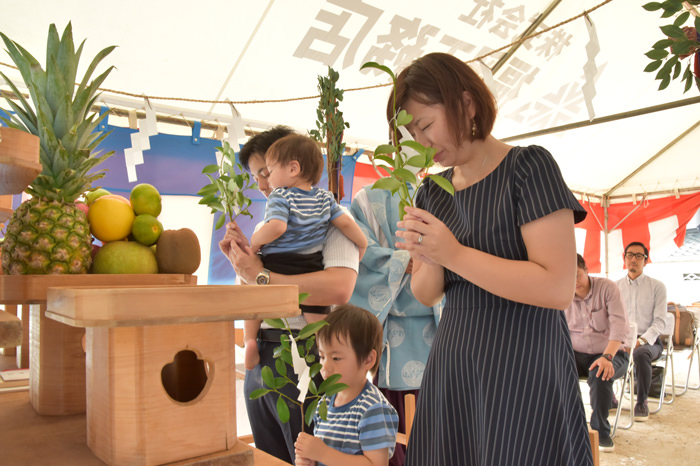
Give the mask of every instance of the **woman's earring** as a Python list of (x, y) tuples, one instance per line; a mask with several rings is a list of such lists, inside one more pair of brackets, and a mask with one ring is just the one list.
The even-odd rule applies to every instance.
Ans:
[(477, 130), (477, 126), (475, 120), (473, 120), (471, 130), (472, 133), (472, 137), (476, 137)]

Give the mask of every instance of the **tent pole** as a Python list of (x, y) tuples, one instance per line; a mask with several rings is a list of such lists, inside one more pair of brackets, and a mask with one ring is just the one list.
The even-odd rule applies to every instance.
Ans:
[(609, 122), (648, 114), (695, 104), (700, 103), (700, 97), (686, 99), (667, 103), (635, 110), (620, 113), (594, 119), (582, 121), (545, 129), (502, 138), (499, 139), (504, 142), (509, 142), (566, 131)]
[(605, 261), (605, 277), (609, 279), (609, 240), (608, 236), (609, 232), (608, 229), (609, 215), (608, 208), (609, 204), (609, 200), (607, 196), (603, 196), (602, 201), (602, 206), (604, 210), (604, 239)]
[(700, 125), (700, 121), (698, 121), (675, 138), (659, 151), (630, 174), (613, 187), (606, 193), (606, 197), (608, 197), (616, 190), (645, 168), (655, 160), (657, 159), (672, 147), (693, 131)]

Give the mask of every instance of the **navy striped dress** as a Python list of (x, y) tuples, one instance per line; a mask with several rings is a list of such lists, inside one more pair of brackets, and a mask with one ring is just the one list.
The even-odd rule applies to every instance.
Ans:
[[(447, 269), (445, 275), (446, 302), (423, 377), (407, 454), (406, 466), (498, 466), (593, 465), (591, 450), (570, 337), (564, 312), (510, 301), (487, 292)], [(561, 209), (573, 209), (577, 223), (585, 217), (585, 212), (567, 187), (551, 154), (540, 146), (514, 147), (495, 170), (478, 183), (450, 195), (427, 179), (417, 196), (417, 204), (443, 221), (462, 244), (508, 259), (525, 260), (527, 255), (520, 228), (524, 224)], [(450, 180), (453, 172), (450, 168), (442, 174)]]

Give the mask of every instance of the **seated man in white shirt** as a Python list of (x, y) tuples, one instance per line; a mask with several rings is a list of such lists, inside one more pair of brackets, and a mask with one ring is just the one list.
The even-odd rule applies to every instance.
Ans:
[(651, 384), (652, 372), (651, 363), (662, 355), (663, 345), (659, 338), (665, 327), (665, 319), (667, 312), (667, 297), (665, 284), (642, 273), (649, 257), (649, 249), (641, 242), (632, 242), (625, 247), (624, 259), (628, 274), (617, 282), (624, 303), (629, 315), (630, 320), (637, 325), (638, 337), (633, 354), (637, 392), (633, 418), (637, 421), (648, 421), (649, 412), (647, 400)]

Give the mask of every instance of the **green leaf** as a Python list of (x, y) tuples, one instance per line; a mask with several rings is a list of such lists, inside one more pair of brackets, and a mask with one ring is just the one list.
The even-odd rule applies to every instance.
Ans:
[(265, 389), (257, 389), (253, 391), (252, 391), (250, 395), (249, 394), (249, 399), (254, 400), (262, 397), (266, 395), (272, 391), (273, 390)]
[(264, 322), (272, 327), (276, 329), (286, 329), (285, 324), (283, 320), (279, 318), (274, 318), (276, 319), (265, 319)]
[(218, 172), (219, 168), (219, 166), (215, 164), (211, 164), (206, 166), (202, 169), (202, 172), (203, 174), (212, 173)]
[(653, 49), (648, 52), (645, 55), (649, 58), (653, 60), (659, 60), (664, 58), (668, 56), (669, 54), (668, 50), (664, 49)]
[(290, 417), (290, 413), (289, 408), (287, 404), (281, 395), (280, 395), (277, 400), (276, 408), (280, 421), (284, 423), (288, 422)]
[(401, 183), (400, 181), (394, 178), (390, 177), (384, 177), (379, 179), (373, 184), (372, 189), (382, 189), (387, 190), (393, 193), (397, 191), (400, 187)]
[[(696, 29), (696, 31), (700, 31), (700, 16), (696, 16), (694, 20), (694, 26)], [(696, 36), (697, 38), (697, 35)]]
[(288, 383), (286, 379), (283, 377), (275, 377), (274, 380), (272, 388), (278, 390), (284, 387)]
[(673, 49), (673, 53), (677, 55), (683, 55), (687, 54), (699, 44), (695, 41), (689, 40), (685, 40), (683, 41), (678, 41), (674, 44)]
[(451, 182), (439, 175), (432, 174), (427, 176), (444, 190), (450, 194), (454, 196), (454, 187)]
[(648, 11), (656, 11), (660, 9), (661, 9), (661, 3), (657, 2), (651, 2), (644, 5), (643, 4), (643, 8)]
[(425, 154), (426, 150), (426, 147), (419, 143), (415, 141), (411, 140), (406, 140), (401, 143), (401, 146), (405, 146), (410, 148), (413, 149), (420, 154)]
[(659, 90), (663, 90), (666, 88), (667, 88), (670, 83), (670, 76), (666, 76), (662, 78), (661, 83), (659, 87)]
[(317, 405), (318, 407), (319, 400), (317, 397), (316, 399), (312, 400), (307, 407), (305, 413), (305, 419), (306, 425), (311, 425), (312, 420), (313, 422), (313, 417), (316, 411)]
[(403, 168), (396, 168), (393, 172), (393, 176), (401, 181), (406, 182), (413, 184), (417, 184), (416, 176), (410, 170)]
[(401, 221), (406, 214), (405, 207), (410, 207), (411, 203), (406, 200), (402, 199), (399, 203), (399, 215)]
[[(376, 158), (382, 154), (392, 154), (397, 152), (397, 148), (395, 146), (388, 144), (384, 144), (377, 146), (377, 147), (374, 152), (375, 159)], [(390, 163), (394, 164), (393, 163), (393, 159), (392, 158)]]
[(301, 329), (297, 338), (297, 341), (307, 339), (313, 335), (324, 326), (328, 325), (328, 322), (324, 320), (319, 321), (308, 324)]
[(396, 118), (396, 122), (398, 126), (405, 126), (409, 124), (413, 120), (413, 116), (405, 111), (404, 109), (401, 109), (398, 114)]
[(652, 48), (657, 49), (664, 49), (669, 47), (674, 43), (674, 39), (664, 39), (657, 41), (652, 47)]
[(319, 388), (319, 390), (325, 393), (328, 387), (335, 385), (339, 381), (342, 376), (339, 374), (332, 374), (324, 380), (321, 384)]
[(310, 368), (310, 377), (313, 378), (318, 374), (319, 374), (322, 368), (322, 366), (319, 362), (315, 362)]
[(421, 154), (410, 157), (405, 164), (411, 166), (419, 168), (425, 168), (426, 157), (422, 154)]
[(667, 36), (674, 39), (686, 39), (685, 34), (680, 27), (673, 25), (660, 26), (661, 31)]
[(309, 387), (308, 385), (309, 393), (311, 393), (313, 395), (317, 395), (318, 393), (318, 389), (312, 377), (310, 381), (309, 379)]
[(287, 373), (287, 366), (283, 360), (279, 358), (275, 360), (275, 367), (279, 375), (285, 376)]
[(274, 387), (274, 376), (272, 370), (269, 366), (263, 366), (261, 372), (262, 379), (266, 386), (270, 387)]
[(367, 68), (371, 68), (378, 69), (386, 73), (391, 77), (393, 83), (394, 81), (395, 83), (395, 76), (391, 69), (386, 66), (378, 64), (379, 63), (373, 62), (366, 62), (361, 66), (360, 70), (366, 69)]
[(681, 14), (674, 20), (673, 25), (679, 27), (683, 25), (689, 18), (690, 14), (687, 10), (685, 12)]
[(309, 297), (309, 293), (299, 293), (298, 297), (298, 301), (300, 305), (301, 304)]
[(215, 227), (215, 229), (218, 229), (222, 227), (226, 222), (226, 217), (225, 215), (221, 215), (217, 221)]
[(323, 420), (327, 420), (328, 408), (328, 404), (322, 401), (318, 407), (319, 415)]
[(342, 383), (337, 383), (327, 387), (323, 393), (327, 396), (331, 396), (344, 390), (349, 387), (347, 386), (349, 385)]
[(291, 353), (291, 351), (282, 351), (280, 358), (281, 359), (287, 364), (291, 366), (293, 366), (293, 359)]
[(659, 68), (661, 66), (662, 62), (661, 60), (658, 60), (651, 62), (645, 67), (644, 71), (647, 72), (652, 72)]

